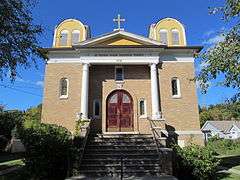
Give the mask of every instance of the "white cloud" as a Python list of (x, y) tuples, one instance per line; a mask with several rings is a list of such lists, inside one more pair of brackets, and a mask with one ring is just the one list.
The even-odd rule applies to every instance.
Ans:
[(37, 80), (36, 85), (39, 86), (43, 87), (44, 84), (43, 81), (38, 81)]
[(220, 35), (217, 35), (207, 40), (203, 41), (203, 44), (210, 45), (216, 44), (225, 40), (223, 39), (225, 38), (223, 34), (218, 34)]
[(214, 30), (210, 30), (204, 33), (204, 37), (208, 37), (215, 33), (215, 31)]

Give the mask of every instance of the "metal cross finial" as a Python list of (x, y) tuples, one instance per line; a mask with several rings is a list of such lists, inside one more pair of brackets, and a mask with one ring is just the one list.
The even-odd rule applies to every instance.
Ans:
[(121, 19), (121, 17), (119, 13), (117, 19), (113, 19), (113, 21), (118, 23), (118, 28), (116, 29), (113, 30), (123, 30), (125, 29), (121, 29), (121, 22), (125, 22), (125, 19)]

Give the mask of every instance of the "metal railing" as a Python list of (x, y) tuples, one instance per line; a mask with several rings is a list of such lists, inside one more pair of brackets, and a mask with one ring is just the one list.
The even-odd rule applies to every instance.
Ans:
[[(160, 149), (160, 146), (159, 141), (161, 137), (161, 127), (157, 126), (152, 126), (157, 124), (152, 123), (155, 121), (159, 121), (160, 120), (155, 120), (148, 118), (147, 118), (150, 124), (150, 126), (154, 140), (156, 144), (159, 161), (160, 164), (161, 159), (161, 153), (162, 153)], [(160, 130), (160, 133), (156, 131), (158, 130), (156, 129)], [(161, 169), (158, 170), (161, 171)]]
[(89, 120), (89, 124), (87, 128), (86, 126), (86, 132), (83, 142), (81, 149), (82, 150), (81, 155), (79, 159), (79, 164), (81, 164), (82, 160), (85, 150), (85, 149), (88, 139), (90, 133), (91, 125), (92, 120), (90, 118)]

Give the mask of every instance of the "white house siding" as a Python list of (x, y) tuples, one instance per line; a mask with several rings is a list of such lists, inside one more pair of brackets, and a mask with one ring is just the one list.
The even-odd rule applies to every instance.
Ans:
[(235, 125), (233, 125), (229, 131), (228, 138), (229, 139), (236, 139), (240, 138), (240, 129)]
[(210, 131), (210, 133), (207, 133), (211, 135), (207, 137), (209, 138), (214, 136), (218, 136), (220, 138), (225, 138), (225, 136), (223, 132), (222, 132), (214, 126), (212, 124), (208, 123), (207, 124), (203, 126), (202, 131)]

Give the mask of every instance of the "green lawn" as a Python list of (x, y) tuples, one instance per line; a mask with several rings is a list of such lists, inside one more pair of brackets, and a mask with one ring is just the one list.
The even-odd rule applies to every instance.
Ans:
[(4, 170), (12, 167), (20, 166), (24, 166), (24, 163), (22, 159), (16, 159), (18, 160), (13, 160), (1, 163), (0, 164), (0, 170)]
[(236, 166), (233, 167), (233, 168), (240, 171), (240, 165)]
[(1, 163), (12, 160), (20, 159), (24, 156), (23, 155), (22, 153), (14, 153), (0, 152), (0, 163)]
[(221, 180), (239, 180), (240, 178), (240, 176), (236, 174), (232, 173), (228, 174), (229, 173), (219, 173), (218, 175), (218, 179)]
[(5, 153), (1, 153), (0, 156), (0, 170), (4, 170), (12, 167), (19, 167), (24, 166), (23, 158), (23, 154), (19, 154)]
[[(221, 159), (221, 163), (220, 166), (225, 167), (228, 169), (232, 169), (239, 170), (240, 172), (240, 154), (238, 155), (223, 155), (218, 157)], [(240, 175), (233, 173), (225, 174), (227, 173), (220, 173), (219, 175), (219, 179), (222, 180), (238, 180), (240, 179)], [(235, 152), (234, 154), (236, 154)]]

